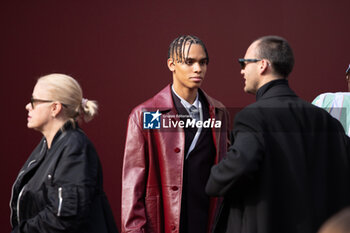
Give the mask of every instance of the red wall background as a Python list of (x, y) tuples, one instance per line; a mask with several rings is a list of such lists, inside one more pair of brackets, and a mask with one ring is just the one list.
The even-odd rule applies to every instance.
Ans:
[(319, 93), (329, 91), (346, 91), (344, 71), (349, 63), (350, 22), (349, 18), (350, 0), (313, 0), (221, 1), (196, 0), (192, 1), (166, 1), (108, 0), (104, 1), (80, 0), (71, 1), (59, 0), (51, 0), (23, 1), (2, 1), (0, 12), (0, 68), (1, 130), (0, 137), (1, 155), (0, 172), (1, 178), (0, 219), (1, 233), (10, 231), (9, 217), (10, 213), (8, 205), (10, 198), (12, 185), (22, 165), (41, 138), (40, 133), (26, 129), (27, 112), (24, 107), (29, 100), (36, 80), (39, 76), (54, 72), (66, 73), (76, 78), (81, 84), (86, 98), (98, 100), (100, 107), (99, 116), (91, 122), (82, 126), (98, 150), (104, 170), (104, 185), (115, 215), (116, 221), (120, 226), (120, 208), (121, 170), (126, 128), (128, 115), (132, 108), (153, 95), (171, 81), (171, 75), (166, 66), (167, 49), (171, 41), (180, 34), (195, 34), (206, 43), (210, 58), (210, 62), (203, 88), (209, 94), (220, 100), (228, 107), (242, 107), (254, 101), (254, 97), (243, 92), (243, 83), (237, 59), (243, 56), (251, 41), (263, 35), (274, 34), (287, 38), (294, 49), (296, 60), (295, 68), (290, 77), (290, 85), (303, 98), (310, 101)]

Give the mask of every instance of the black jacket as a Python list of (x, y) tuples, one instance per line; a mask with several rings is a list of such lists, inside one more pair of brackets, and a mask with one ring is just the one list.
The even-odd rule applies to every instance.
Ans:
[(102, 170), (98, 156), (92, 144), (82, 130), (78, 128), (74, 129), (71, 123), (65, 123), (64, 130), (58, 131), (54, 138), (50, 149), (47, 148), (47, 144), (44, 137), (25, 163), (18, 176), (13, 186), (10, 205), (11, 209), (11, 224), (13, 228), (13, 232), (21, 232), (26, 233), (43, 232), (47, 233), (62, 232), (101, 233), (117, 232), (113, 216), (107, 199), (103, 190)]
[(349, 139), (345, 134), (341, 124), (324, 110), (302, 100), (290, 89), (286, 80), (277, 80), (269, 83), (260, 88), (257, 94), (257, 102), (247, 107), (236, 115), (232, 137), (232, 144), (225, 159), (213, 167), (206, 188), (207, 194), (217, 196), (224, 196), (223, 204), (215, 228), (215, 232), (246, 233), (314, 233), (325, 220), (340, 209), (350, 204), (350, 188)]

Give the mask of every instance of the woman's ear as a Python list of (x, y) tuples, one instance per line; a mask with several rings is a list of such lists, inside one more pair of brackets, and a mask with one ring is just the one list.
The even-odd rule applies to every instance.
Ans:
[(52, 117), (56, 117), (62, 110), (62, 104), (58, 102), (53, 102), (51, 109), (51, 115)]

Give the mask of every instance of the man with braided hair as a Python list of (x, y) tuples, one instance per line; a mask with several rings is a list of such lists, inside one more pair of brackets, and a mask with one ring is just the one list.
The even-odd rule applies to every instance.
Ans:
[(208, 54), (205, 46), (199, 38), (189, 35), (184, 35), (177, 38), (170, 44), (167, 63), (173, 77), (173, 82), (167, 86), (152, 98), (133, 109), (129, 117), (124, 156), (122, 180), (122, 232), (159, 232), (204, 233), (209, 231), (212, 224), (217, 200), (209, 198), (205, 193), (205, 187), (210, 171), (211, 166), (219, 161), (225, 154), (228, 144), (228, 113), (223, 105), (206, 94), (200, 88), (205, 76), (209, 60)]

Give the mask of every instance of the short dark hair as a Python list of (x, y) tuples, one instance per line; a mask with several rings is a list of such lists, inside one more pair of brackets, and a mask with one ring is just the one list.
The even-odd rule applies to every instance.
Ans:
[[(169, 47), (168, 52), (168, 59), (171, 58), (175, 60), (175, 58), (177, 62), (184, 62), (186, 59), (188, 55), (190, 48), (192, 44), (196, 44), (201, 45), (205, 52), (207, 60), (207, 63), (209, 63), (209, 58), (207, 50), (204, 44), (198, 37), (191, 35), (181, 35), (173, 40)], [(185, 51), (185, 44), (189, 44), (187, 51)]]
[(273, 68), (276, 74), (286, 78), (288, 77), (292, 70), (294, 65), (294, 57), (293, 52), (287, 40), (281, 37), (277, 36), (265, 36), (256, 40), (258, 43), (257, 55), (259, 59), (266, 59), (270, 61)]

